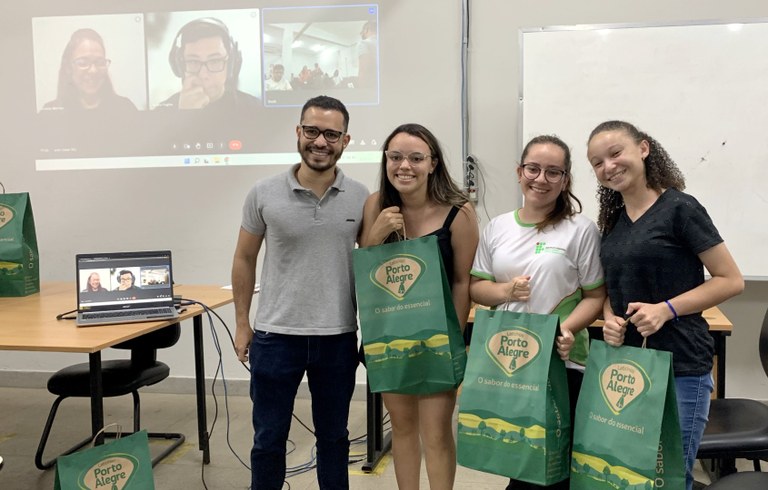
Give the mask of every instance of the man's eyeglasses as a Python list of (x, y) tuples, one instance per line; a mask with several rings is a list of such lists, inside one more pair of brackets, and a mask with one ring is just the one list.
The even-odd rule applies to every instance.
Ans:
[[(553, 168), (548, 168), (544, 170), (545, 181), (554, 184), (559, 183), (566, 174), (564, 170)], [(531, 164), (525, 164), (521, 166), (523, 170), (523, 176), (529, 180), (535, 180), (539, 176), (543, 169), (537, 165)]]
[(418, 152), (413, 152), (406, 155), (398, 151), (385, 151), (385, 155), (392, 163), (399, 164), (406, 160), (413, 165), (417, 165), (429, 158), (432, 158), (432, 155), (425, 154)]
[(186, 73), (194, 74), (198, 74), (204, 65), (209, 73), (216, 73), (221, 72), (226, 68), (228, 57), (221, 58), (217, 58), (204, 61), (191, 59), (187, 60), (184, 60), (184, 68)]
[(111, 61), (110, 59), (102, 58), (83, 57), (79, 57), (72, 61), (73, 66), (81, 70), (89, 70), (92, 66), (98, 69), (104, 69), (110, 65)]
[(327, 143), (334, 143), (338, 141), (344, 133), (344, 132), (328, 129), (322, 130), (317, 127), (313, 126), (305, 125), (301, 125), (302, 133), (307, 139), (314, 140), (318, 138), (322, 134)]

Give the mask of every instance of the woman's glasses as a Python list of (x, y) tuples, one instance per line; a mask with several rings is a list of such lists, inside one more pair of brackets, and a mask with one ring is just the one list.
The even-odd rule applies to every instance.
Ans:
[(98, 69), (105, 69), (110, 65), (111, 61), (110, 59), (102, 58), (98, 57), (96, 58), (90, 57), (79, 57), (72, 61), (73, 66), (81, 70), (89, 70), (92, 66)]
[(417, 165), (429, 158), (432, 158), (432, 155), (425, 154), (418, 152), (413, 152), (406, 155), (398, 151), (391, 151), (387, 150), (389, 151), (385, 151), (385, 155), (392, 163), (399, 164), (406, 160), (413, 165)]
[(564, 170), (553, 168), (542, 169), (542, 168), (537, 165), (531, 164), (525, 164), (521, 166), (523, 170), (523, 176), (529, 180), (535, 180), (541, 173), (543, 169), (544, 173), (544, 176), (546, 181), (553, 184), (559, 183), (566, 174)]

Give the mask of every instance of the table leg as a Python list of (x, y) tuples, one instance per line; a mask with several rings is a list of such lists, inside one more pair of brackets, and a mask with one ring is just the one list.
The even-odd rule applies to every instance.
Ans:
[(104, 425), (103, 400), (103, 390), (101, 356), (101, 352), (97, 351), (89, 354), (90, 383), (91, 403), (92, 435), (97, 436), (94, 444), (99, 445), (104, 443), (104, 435), (101, 431)]
[(369, 473), (374, 471), (381, 458), (390, 450), (391, 444), (391, 433), (387, 433), (386, 438), (383, 433), (383, 410), (382, 397), (380, 393), (372, 393), (366, 383), (367, 401), (367, 459), (361, 468), (363, 472)]
[(207, 419), (205, 389), (204, 362), (204, 355), (202, 329), (202, 313), (193, 317), (194, 352), (195, 358), (195, 373), (196, 389), (199, 444), (199, 448), (203, 453), (203, 464), (210, 464), (209, 434), (207, 430)]
[(727, 335), (719, 334), (717, 335), (713, 335), (715, 342), (715, 350), (717, 358), (717, 374), (718, 372), (717, 381), (716, 392), (715, 394), (716, 398), (725, 398), (726, 380), (726, 349), (725, 347)]

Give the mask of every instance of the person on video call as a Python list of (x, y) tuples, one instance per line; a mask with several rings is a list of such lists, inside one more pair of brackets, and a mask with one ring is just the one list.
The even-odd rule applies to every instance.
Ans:
[(94, 29), (82, 28), (73, 33), (62, 54), (58, 80), (57, 97), (44, 105), (43, 111), (100, 111), (114, 113), (138, 111), (130, 99), (117, 95), (113, 87), (108, 70), (111, 60), (107, 58), (103, 39)]
[(375, 21), (368, 21), (363, 24), (360, 35), (362, 40), (357, 44), (358, 66), (358, 78), (356, 88), (369, 88), (375, 86), (377, 65), (378, 48), (377, 25)]
[(99, 273), (93, 272), (89, 275), (86, 286), (81, 292), (83, 297), (91, 299), (97, 299), (104, 296), (109, 291), (101, 285)]
[(169, 61), (174, 74), (181, 78), (182, 84), (181, 90), (158, 105), (158, 107), (186, 109), (218, 109), (228, 111), (260, 105), (258, 98), (237, 89), (239, 72), (242, 64), (242, 55), (225, 24), (216, 18), (208, 17), (194, 20), (184, 25), (175, 37), (169, 56)]
[(121, 270), (118, 275), (119, 283), (117, 287), (114, 291), (128, 291), (141, 289), (135, 285), (135, 275), (129, 270)]
[(270, 90), (281, 91), (292, 90), (292, 86), (288, 80), (284, 78), (284, 66), (281, 64), (275, 64), (272, 68), (271, 77), (265, 81), (265, 90), (270, 91)]
[(106, 292), (107, 290), (102, 286), (101, 286), (99, 273), (94, 272), (89, 275), (86, 287), (82, 292), (85, 293), (89, 293)]

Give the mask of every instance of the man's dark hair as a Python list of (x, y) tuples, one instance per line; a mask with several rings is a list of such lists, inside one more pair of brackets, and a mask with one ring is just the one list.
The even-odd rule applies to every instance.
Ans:
[(303, 120), (305, 113), (309, 108), (314, 107), (326, 110), (338, 111), (338, 112), (342, 113), (344, 120), (344, 126), (343, 131), (346, 132), (348, 128), (349, 120), (349, 114), (344, 104), (340, 100), (328, 96), (322, 95), (309, 99), (303, 106), (301, 113), (301, 122)]
[(125, 274), (129, 274), (131, 277), (131, 285), (134, 285), (135, 283), (135, 275), (129, 270), (121, 270), (118, 275), (118, 278)]
[(184, 26), (180, 32), (180, 44), (183, 53), (183, 47), (189, 43), (198, 41), (202, 39), (213, 37), (220, 37), (229, 56), (231, 53), (232, 48), (230, 35), (225, 25), (217, 19), (205, 18), (191, 22)]

